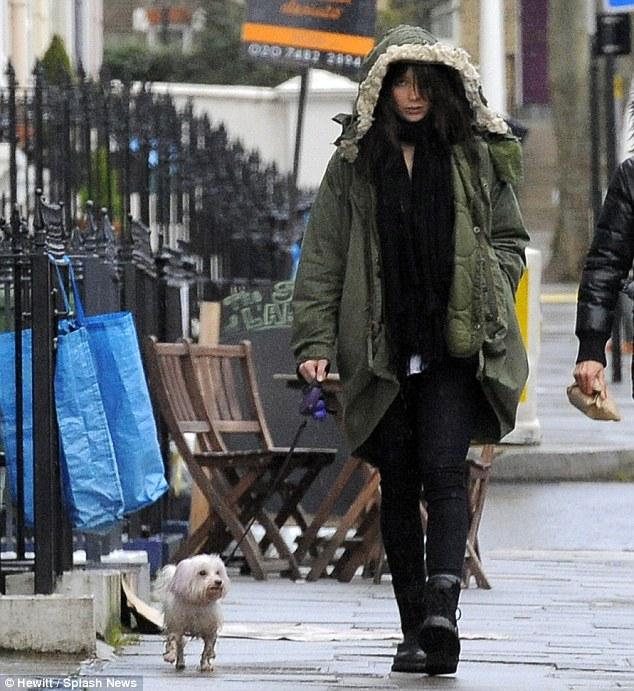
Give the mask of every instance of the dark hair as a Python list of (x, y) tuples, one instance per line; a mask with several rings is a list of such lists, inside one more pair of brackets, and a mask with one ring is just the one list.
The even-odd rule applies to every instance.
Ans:
[(473, 146), (474, 140), (472, 128), (474, 117), (472, 109), (466, 95), (460, 74), (454, 69), (445, 65), (416, 62), (407, 62), (399, 61), (390, 64), (382, 85), (374, 112), (374, 123), (359, 144), (360, 150), (360, 162), (373, 168), (384, 159), (385, 146), (400, 147), (399, 130), (403, 123), (394, 110), (392, 99), (392, 88), (397, 81), (409, 68), (413, 69), (416, 86), (430, 100), (430, 111), (420, 125), (430, 129), (434, 140), (441, 146), (448, 146), (459, 143), (465, 143), (470, 150)]

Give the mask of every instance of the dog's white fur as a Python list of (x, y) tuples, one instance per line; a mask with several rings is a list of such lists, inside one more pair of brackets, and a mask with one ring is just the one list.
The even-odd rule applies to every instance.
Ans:
[(184, 636), (203, 638), (204, 645), (200, 661), (200, 671), (213, 671), (212, 661), (215, 657), (215, 646), (218, 634), (222, 626), (223, 619), (219, 601), (227, 594), (230, 583), (223, 561), (216, 555), (200, 554), (182, 561), (176, 565), (167, 565), (159, 572), (155, 585), (155, 596), (163, 603), (164, 621), (164, 629), (167, 635), (164, 656), (165, 662), (176, 663), (176, 669), (185, 669), (184, 648)]

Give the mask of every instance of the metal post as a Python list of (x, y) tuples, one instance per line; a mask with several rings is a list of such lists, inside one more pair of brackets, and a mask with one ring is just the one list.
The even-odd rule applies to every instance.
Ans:
[[(186, 184), (188, 206), (187, 213), (188, 234), (190, 241), (193, 245), (199, 239), (198, 224), (198, 215), (196, 207), (196, 192), (199, 182), (200, 171), (197, 168), (195, 174), (188, 177)], [(188, 137), (188, 145), (186, 157), (190, 166), (196, 161), (198, 145), (198, 122), (194, 117), (192, 104), (188, 103), (186, 110), (186, 114)], [(206, 277), (210, 277), (210, 261), (209, 250), (203, 256), (204, 269)], [(203, 241), (206, 242), (208, 237), (212, 233), (203, 233)], [(183, 172), (181, 168), (181, 180), (183, 176)]]
[(107, 191), (106, 202), (108, 211), (112, 216), (114, 212), (113, 207), (112, 174), (112, 165), (110, 151), (110, 83), (108, 82), (104, 89), (104, 141), (106, 160), (106, 179)]
[(136, 279), (137, 269), (134, 263), (133, 258), (134, 245), (132, 233), (132, 218), (128, 216), (126, 226), (123, 231), (122, 236), (123, 242), (121, 247), (120, 258), (122, 266), (122, 309), (133, 313), (140, 335), (144, 334), (139, 319), (137, 306), (138, 302), (137, 293), (137, 284)]
[[(99, 109), (97, 117), (99, 159), (98, 170), (98, 179), (96, 183), (98, 199), (94, 199), (100, 207), (105, 206), (111, 214), (113, 210), (112, 169), (112, 160), (110, 147), (111, 129), (111, 98), (112, 88), (109, 68), (104, 63), (100, 70), (100, 87), (98, 92), (102, 99), (95, 99)], [(104, 155), (105, 171), (105, 180), (102, 179), (101, 166), (101, 157), (102, 151)]]
[(191, 237), (189, 232), (189, 228), (186, 224), (187, 218), (184, 203), (184, 196), (185, 192), (183, 179), (184, 139), (184, 119), (174, 117), (175, 125), (178, 129), (178, 135), (174, 142), (175, 146), (175, 151), (170, 164), (170, 168), (175, 205), (175, 220), (178, 227), (180, 227), (180, 234), (179, 238), (187, 241), (191, 244)]
[(293, 166), (290, 184), (289, 197), (288, 227), (289, 231), (287, 240), (290, 244), (293, 240), (292, 236), (294, 232), (296, 223), (296, 217), (295, 208), (297, 204), (298, 190), (297, 185), (301, 153), (304, 119), (308, 87), (309, 73), (309, 69), (304, 69), (301, 73), (300, 89), (298, 103), (297, 122)]
[(63, 134), (62, 139), (62, 146), (63, 158), (62, 162), (63, 178), (63, 199), (65, 211), (65, 224), (66, 228), (71, 228), (73, 223), (72, 212), (73, 201), (72, 188), (71, 128), (70, 101), (72, 97), (72, 87), (69, 79), (66, 79), (62, 88), (65, 94), (62, 109), (63, 117), (62, 130)]
[(34, 71), (35, 77), (34, 103), (35, 147), (35, 183), (36, 189), (43, 190), (43, 152), (44, 148), (43, 125), (43, 115), (42, 72), (41, 64), (38, 60)]
[(167, 307), (168, 300), (167, 273), (167, 266), (170, 258), (165, 254), (159, 249), (155, 259), (157, 290), (157, 302), (158, 312), (161, 316), (158, 327), (159, 331), (158, 336), (160, 341), (167, 342), (167, 335), (170, 330), (167, 324), (167, 316), (168, 312)]
[(30, 204), (30, 188), (31, 188), (29, 176), (32, 161), (30, 136), (29, 132), (30, 128), (29, 109), (29, 98), (28, 93), (25, 90), (23, 100), (23, 119), (24, 141), (24, 150), (26, 154), (26, 162), (24, 174), (25, 214), (27, 223), (28, 223), (31, 205)]
[(139, 124), (140, 136), (140, 154), (139, 175), (140, 213), (142, 223), (149, 227), (150, 223), (150, 178), (151, 172), (149, 159), (151, 148), (150, 140), (151, 138), (151, 124), (150, 120), (151, 102), (152, 96), (144, 89), (136, 96), (136, 116)]
[(94, 200), (93, 189), (92, 171), (91, 148), (91, 123), (90, 100), (90, 88), (91, 88), (82, 65), (80, 64), (78, 70), (80, 81), (82, 112), (82, 117), (83, 145), (85, 160), (84, 164), (85, 168), (87, 196), (88, 200)]
[(299, 99), (298, 100), (298, 109), (295, 144), (292, 175), (292, 188), (297, 190), (297, 184), (300, 160), (306, 102), (308, 89), (309, 71), (310, 70), (306, 69), (301, 72)]
[(56, 542), (59, 538), (56, 529), (55, 514), (60, 512), (61, 496), (55, 481), (55, 466), (57, 459), (57, 444), (53, 392), (53, 339), (51, 295), (52, 287), (48, 257), (40, 246), (32, 258), (33, 388), (33, 423), (35, 534), (35, 592), (40, 595), (53, 593), (56, 550)]
[[(47, 146), (46, 149), (47, 158), (46, 163), (48, 182), (48, 192), (47, 197), (55, 201), (63, 200), (63, 170), (61, 160), (63, 155), (62, 148), (59, 143), (59, 139), (56, 139), (56, 146)], [(45, 95), (46, 99), (45, 109), (46, 121), (46, 138), (48, 141), (53, 132), (53, 128), (49, 125), (50, 122), (63, 123), (63, 112), (61, 102), (60, 89), (47, 84), (44, 78)], [(60, 136), (56, 132), (56, 137)]]
[(169, 230), (168, 230), (165, 218), (164, 207), (165, 177), (164, 173), (165, 165), (165, 146), (163, 126), (164, 119), (162, 115), (164, 107), (163, 101), (159, 99), (154, 105), (153, 112), (153, 129), (155, 133), (155, 151), (158, 160), (152, 175), (154, 183), (152, 191), (152, 195), (155, 199), (156, 211), (156, 224), (166, 241), (166, 244), (170, 244)]
[(14, 309), (15, 364), (16, 408), (16, 471), (17, 475), (16, 530), (16, 551), (18, 560), (25, 560), (24, 533), (25, 499), (24, 478), (24, 423), (23, 408), (24, 404), (23, 387), (23, 352), (22, 343), (23, 321), (22, 290), (22, 273), (23, 253), (24, 249), (21, 242), (21, 220), (17, 206), (13, 206), (11, 216), (13, 263)]
[(126, 223), (130, 223), (129, 215), (130, 211), (131, 181), (131, 154), (130, 149), (131, 133), (130, 92), (130, 87), (128, 83), (124, 86), (123, 101), (123, 108), (125, 121), (124, 126), (124, 135), (123, 139), (124, 143), (122, 193), (123, 202), (122, 215), (122, 226)]
[(17, 85), (15, 75), (15, 71), (10, 61), (6, 72), (8, 80), (9, 92), (9, 143), (10, 147), (9, 160), (10, 194), (10, 208), (13, 209), (18, 202), (17, 197), (17, 122), (16, 93)]

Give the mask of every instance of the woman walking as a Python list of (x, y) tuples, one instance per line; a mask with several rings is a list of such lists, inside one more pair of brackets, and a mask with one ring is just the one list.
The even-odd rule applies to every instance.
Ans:
[[(524, 267), (524, 248), (528, 240), (514, 191), (521, 169), (521, 151), (504, 120), (489, 110), (481, 94), (478, 75), (465, 52), (441, 43), (421, 27), (401, 26), (387, 33), (365, 60), (365, 73), (352, 117), (338, 119), (345, 126), (316, 197), (303, 245), (294, 298), (293, 347), (300, 374), (309, 382), (322, 381), (335, 362), (343, 385), (342, 401), (344, 430), (353, 453), (378, 466), (381, 477), (381, 529), (403, 633), (391, 668), (395, 671), (443, 674), (456, 672), (460, 648), (456, 617), (468, 526), (466, 457), (471, 441), (497, 441), (514, 427), (517, 403), (527, 376), (527, 364), (514, 309), (514, 294)], [(422, 490), (428, 513), (427, 535), (424, 539), (419, 508)]]

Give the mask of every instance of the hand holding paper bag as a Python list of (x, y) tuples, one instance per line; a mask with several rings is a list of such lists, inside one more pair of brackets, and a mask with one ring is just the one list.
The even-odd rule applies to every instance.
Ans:
[(567, 387), (567, 396), (571, 404), (587, 416), (594, 420), (615, 421), (620, 421), (621, 417), (615, 401), (606, 390), (606, 395), (604, 399), (601, 394), (602, 388), (598, 381), (593, 385), (594, 393), (591, 395), (585, 394), (581, 389), (578, 384), (573, 384)]

